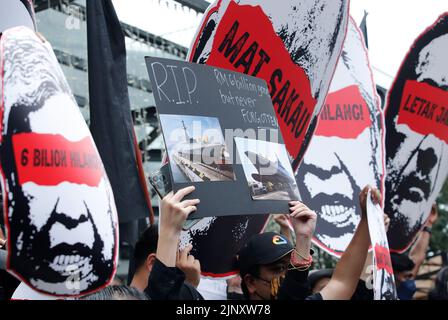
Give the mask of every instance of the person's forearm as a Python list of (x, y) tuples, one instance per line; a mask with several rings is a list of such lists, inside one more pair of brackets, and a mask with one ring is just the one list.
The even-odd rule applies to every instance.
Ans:
[(324, 300), (334, 300), (332, 299), (345, 300), (350, 299), (355, 290), (365, 263), (370, 243), (370, 237), (368, 227), (367, 219), (362, 219), (350, 243), (336, 267), (332, 277), (329, 283), (321, 292), (322, 296)]
[(175, 234), (168, 232), (162, 232), (162, 229), (159, 237), (156, 255), (159, 260), (167, 267), (176, 267), (177, 248), (178, 244), (179, 236)]
[(418, 272), (418, 271), (426, 256), (426, 252), (428, 248), (430, 241), (430, 234), (427, 232), (422, 231), (416, 242), (412, 248), (409, 255), (410, 259), (413, 260), (413, 261), (415, 265), (412, 271), (414, 278)]
[(303, 235), (297, 235), (296, 237), (296, 241), (295, 250), (299, 253), (300, 257), (299, 258), (305, 259), (309, 259), (311, 246), (311, 239), (309, 236)]
[(350, 243), (336, 267), (334, 273), (334, 277), (347, 284), (354, 284), (353, 289), (356, 285), (363, 269), (367, 256), (370, 243), (370, 238), (367, 220), (363, 219), (359, 224), (357, 229)]

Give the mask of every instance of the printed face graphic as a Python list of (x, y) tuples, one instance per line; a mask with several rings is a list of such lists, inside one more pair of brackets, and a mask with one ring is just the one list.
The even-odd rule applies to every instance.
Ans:
[(328, 245), (332, 250), (343, 251), (349, 242), (360, 219), (357, 204), (353, 201), (360, 192), (362, 184), (362, 177), (356, 176), (356, 172), (361, 173), (360, 163), (350, 155), (351, 150), (359, 150), (359, 156), (363, 156), (366, 164), (369, 160), (369, 135), (366, 131), (362, 140), (346, 142), (342, 139), (335, 143), (338, 139), (315, 136), (312, 143), (320, 146), (326, 153), (318, 152), (314, 153), (310, 147), (299, 170), (307, 171), (303, 177), (303, 182), (306, 187), (307, 192), (301, 191), (303, 201), (318, 212), (319, 221), (317, 227), (316, 237), (321, 242)]
[[(405, 251), (425, 222), (448, 174), (448, 156), (447, 152), (448, 134), (448, 66), (446, 62), (446, 53), (448, 49), (448, 34), (440, 34), (440, 30), (445, 30), (448, 23), (448, 15), (440, 19), (438, 26), (419, 38), (406, 59), (391, 91), (386, 117), (387, 131), (386, 143), (387, 147), (387, 165), (388, 173), (386, 181), (386, 195), (385, 210), (391, 217), (391, 223), (388, 234), (391, 249), (400, 252)], [(432, 36), (439, 29), (437, 37)]]
[(3, 122), (3, 132), (1, 148), (2, 166), (6, 180), (8, 212), (8, 236), (10, 240), (10, 266), (14, 273), (38, 290), (57, 295), (73, 295), (87, 292), (107, 284), (115, 271), (117, 221), (115, 205), (111, 188), (92, 138), (50, 47), (42, 44), (32, 32), (20, 28), (7, 33), (3, 42), (5, 111)]
[(382, 165), (381, 129), (380, 112), (378, 102), (368, 63), (368, 59), (359, 31), (351, 20), (340, 61), (337, 67), (333, 82), (312, 141), (298, 170), (296, 178), (303, 201), (318, 214), (315, 236), (315, 243), (331, 254), (340, 256), (348, 245), (360, 220), (360, 212), (358, 196), (363, 187), (368, 184), (379, 187), (383, 170)]
[(254, 1), (240, 0), (234, 1), (220, 0), (211, 5), (200, 28), (189, 54), (189, 61), (202, 63), (249, 74), (265, 80), (268, 84), (273, 104), (286, 147), (293, 160), (293, 168), (296, 168), (302, 158), (314, 130), (318, 114), (322, 106), (340, 53), (348, 19), (348, 1), (340, 0), (335, 1), (319, 0), (314, 1), (302, 0), (273, 1), (265, 0)]
[[(235, 258), (238, 252), (241, 248), (252, 236), (261, 232), (265, 225), (269, 215), (253, 215), (249, 216), (238, 216), (216, 217), (203, 218), (196, 224), (187, 231), (182, 231), (180, 239), (180, 247), (184, 247), (189, 244), (193, 245), (192, 253), (201, 263), (202, 276), (217, 278), (229, 277), (238, 273), (235, 263)], [(227, 244), (223, 245), (224, 238)]]

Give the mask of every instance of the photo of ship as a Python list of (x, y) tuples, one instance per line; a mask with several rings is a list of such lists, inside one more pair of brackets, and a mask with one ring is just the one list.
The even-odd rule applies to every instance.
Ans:
[(300, 196), (286, 150), (284, 145), (276, 143), (244, 138), (235, 138), (235, 140), (238, 152), (248, 184), (251, 195), (254, 200), (300, 200)]
[(209, 117), (182, 115), (165, 115), (160, 115), (160, 121), (163, 129), (174, 182), (180, 183), (185, 182), (227, 181), (235, 181), (235, 176), (230, 157), (222, 132), (218, 119), (213, 117)]

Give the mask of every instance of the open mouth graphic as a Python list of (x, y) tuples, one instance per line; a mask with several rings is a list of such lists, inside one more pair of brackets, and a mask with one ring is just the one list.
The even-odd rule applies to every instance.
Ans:
[(50, 259), (48, 259), (49, 263), (49, 267), (62, 275), (69, 275), (75, 272), (86, 269), (91, 260), (91, 255), (90, 248), (82, 244), (69, 245), (65, 244), (61, 244), (50, 250), (52, 254)]
[(53, 270), (57, 272), (67, 276), (76, 271), (84, 268), (91, 259), (87, 257), (82, 257), (79, 255), (61, 255), (56, 257), (55, 257), (54, 261), (49, 265)]
[(357, 218), (357, 208), (354, 201), (343, 195), (334, 195), (330, 196), (325, 194), (320, 194), (313, 199), (318, 203), (328, 203), (327, 205), (323, 205), (318, 209), (320, 218), (338, 227), (345, 227), (356, 223), (355, 219)]

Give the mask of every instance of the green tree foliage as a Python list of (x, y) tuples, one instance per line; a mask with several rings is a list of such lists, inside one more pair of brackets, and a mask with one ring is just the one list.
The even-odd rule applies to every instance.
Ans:
[(438, 205), (439, 218), (436, 223), (433, 227), (430, 245), (430, 251), (439, 251), (448, 252), (448, 179), (445, 183), (440, 195), (437, 201)]

